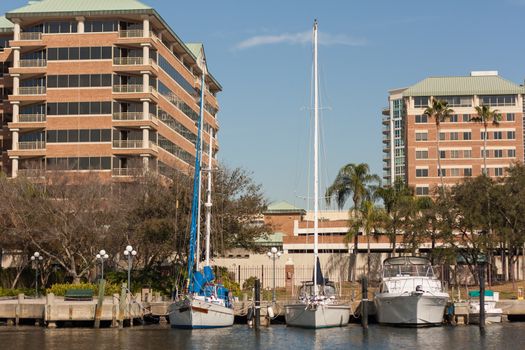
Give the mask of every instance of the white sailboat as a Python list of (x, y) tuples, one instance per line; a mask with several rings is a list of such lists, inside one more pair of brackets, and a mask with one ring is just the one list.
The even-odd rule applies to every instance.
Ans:
[[(232, 302), (228, 290), (222, 285), (214, 282), (215, 278), (210, 263), (210, 242), (211, 220), (211, 183), (213, 131), (210, 127), (210, 134), (208, 160), (208, 179), (206, 209), (206, 226), (205, 265), (202, 272), (199, 271), (199, 249), (198, 245), (199, 237), (200, 197), (201, 172), (200, 168), (202, 143), (202, 134), (205, 82), (203, 73), (201, 88), (200, 116), (197, 141), (197, 154), (195, 167), (194, 190), (192, 209), (192, 220), (190, 236), (190, 249), (188, 263), (188, 291), (182, 299), (176, 301), (170, 305), (168, 310), (171, 327), (191, 329), (200, 328), (212, 328), (233, 326), (234, 320), (234, 315)], [(193, 260), (196, 253), (197, 258)]]
[(423, 257), (402, 256), (385, 259), (383, 265), (382, 280), (379, 291), (375, 296), (374, 300), (376, 308), (378, 322), (385, 324), (413, 326), (421, 326), (442, 325), (445, 309), (449, 296), (443, 289), (441, 281), (435, 275), (429, 260)]
[(307, 328), (321, 328), (341, 326), (347, 325), (349, 321), (350, 311), (349, 305), (340, 303), (336, 300), (335, 286), (322, 277), (318, 255), (318, 192), (319, 188), (318, 171), (318, 137), (319, 133), (318, 128), (318, 93), (317, 48), (318, 37), (317, 32), (317, 21), (315, 20), (313, 28), (314, 64), (314, 178), (314, 264), (313, 281), (305, 282), (302, 287), (299, 299), (296, 303), (285, 305), (285, 318), (287, 326), (291, 326)]

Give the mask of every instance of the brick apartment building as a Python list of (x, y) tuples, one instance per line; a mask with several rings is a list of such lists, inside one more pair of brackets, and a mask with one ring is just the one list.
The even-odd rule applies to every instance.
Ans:
[(415, 187), (416, 195), (428, 195), (440, 181), (438, 171), (435, 121), (423, 115), (432, 98), (445, 100), (454, 112), (451, 120), (441, 124), (440, 135), (440, 151), (443, 178), (445, 185), (453, 185), (463, 178), (483, 174), (483, 125), (469, 121), (476, 116), (475, 106), (486, 105), (498, 110), (502, 117), (499, 125), (489, 125), (487, 132), (487, 171), (489, 176), (496, 177), (503, 176), (506, 168), (516, 162), (524, 162), (524, 150), (523, 117), (525, 88), (500, 77), (497, 72), (488, 72), (472, 72), (470, 76), (452, 77), (430, 77), (408, 88), (396, 89), (389, 92), (389, 107), (383, 110), (383, 168), (384, 172), (383, 177), (387, 183), (392, 183), (397, 176), (403, 178), (409, 186)]
[(202, 44), (184, 43), (155, 10), (135, 0), (106, 1), (100, 0), (80, 1), (43, 0), (30, 2), (27, 6), (8, 12), (0, 21), (0, 114), (2, 122), (0, 170), (11, 176), (41, 177), (49, 170), (96, 172), (103, 177), (125, 177), (140, 174), (147, 170), (169, 173), (175, 169), (186, 170), (194, 164), (201, 89), (201, 76), (205, 74), (205, 97), (203, 162), (207, 162), (210, 133), (213, 138), (213, 158), (217, 152), (218, 110), (217, 94), (223, 88), (208, 71)]

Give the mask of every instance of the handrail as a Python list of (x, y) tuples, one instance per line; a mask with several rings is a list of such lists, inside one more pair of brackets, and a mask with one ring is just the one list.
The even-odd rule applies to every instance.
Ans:
[(45, 176), (45, 169), (41, 169), (35, 168), (37, 169), (18, 169), (18, 174), (19, 176), (32, 177), (40, 177)]
[(143, 89), (143, 84), (125, 84), (121, 85), (113, 85), (113, 92), (120, 93), (140, 93), (144, 92)]
[(44, 114), (20, 114), (18, 118), (18, 122), (23, 123), (41, 122), (45, 122), (46, 120), (46, 115)]
[(134, 148), (132, 149), (139, 148), (143, 148), (143, 140), (113, 140), (113, 148)]
[(142, 174), (143, 170), (144, 169), (138, 168), (113, 168), (112, 170), (112, 174), (115, 176), (129, 176), (138, 175)]
[(113, 115), (113, 120), (142, 120), (143, 118), (143, 112), (114, 112)]
[(42, 38), (42, 33), (40, 32), (21, 32), (20, 35), (20, 40), (41, 40)]
[(46, 142), (44, 141), (26, 141), (24, 142), (19, 142), (18, 145), (19, 150), (30, 150), (45, 149), (46, 147)]
[(120, 30), (119, 33), (119, 37), (124, 38), (136, 38), (143, 37), (143, 35), (144, 31), (141, 29), (134, 29), (130, 30)]
[(114, 57), (113, 60), (113, 64), (118, 65), (143, 65), (144, 61), (143, 57)]
[(19, 66), (22, 67), (46, 67), (47, 65), (47, 60), (45, 59), (20, 59), (19, 62)]
[(19, 87), (18, 90), (18, 94), (21, 95), (41, 95), (46, 93), (46, 87), (44, 86), (32, 86), (30, 87)]

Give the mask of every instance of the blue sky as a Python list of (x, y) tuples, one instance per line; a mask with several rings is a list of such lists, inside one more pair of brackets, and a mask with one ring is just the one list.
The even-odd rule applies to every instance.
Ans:
[[(143, 0), (158, 11), (185, 42), (204, 42), (210, 70), (225, 88), (220, 97), (220, 160), (233, 168), (239, 166), (253, 172), (256, 181), (262, 184), (269, 201), (286, 200), (299, 206), (308, 207), (304, 199), (309, 193), (307, 186), (309, 166), (309, 122), (311, 59), (310, 31), (315, 17), (319, 22), (322, 114), (323, 143), (321, 173), (323, 187), (331, 182), (342, 165), (348, 163), (367, 162), (374, 173), (382, 174), (381, 110), (387, 103), (388, 90), (411, 85), (428, 76), (467, 75), (472, 70), (498, 70), (501, 76), (520, 84), (525, 76), (524, 58), (525, 54), (523, 21), (525, 8), (525, 0), (454, 0), (424, 1), (418, 0), (384, 1), (237, 0), (182, 2)], [(23, 6), (27, 0), (1, 0), (0, 12)]]

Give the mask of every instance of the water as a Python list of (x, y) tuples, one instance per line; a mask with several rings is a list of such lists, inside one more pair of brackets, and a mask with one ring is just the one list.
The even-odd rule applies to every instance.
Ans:
[(317, 330), (307, 330), (288, 328), (283, 325), (273, 325), (268, 328), (263, 328), (258, 332), (243, 325), (236, 325), (232, 328), (201, 330), (177, 330), (164, 326), (144, 326), (122, 329), (96, 329), (80, 328), (48, 329), (32, 327), (0, 327), (0, 350), (23, 349), (99, 350), (112, 349), (153, 349), (157, 350), (172, 349), (240, 349), (246, 350), (265, 349), (391, 349), (399, 350), (410, 349), (510, 349), (514, 350), (525, 349), (525, 323), (505, 323), (487, 326), (484, 337), (476, 326), (450, 326), (420, 329), (387, 327), (372, 324), (365, 334), (359, 325), (351, 325), (347, 327)]

